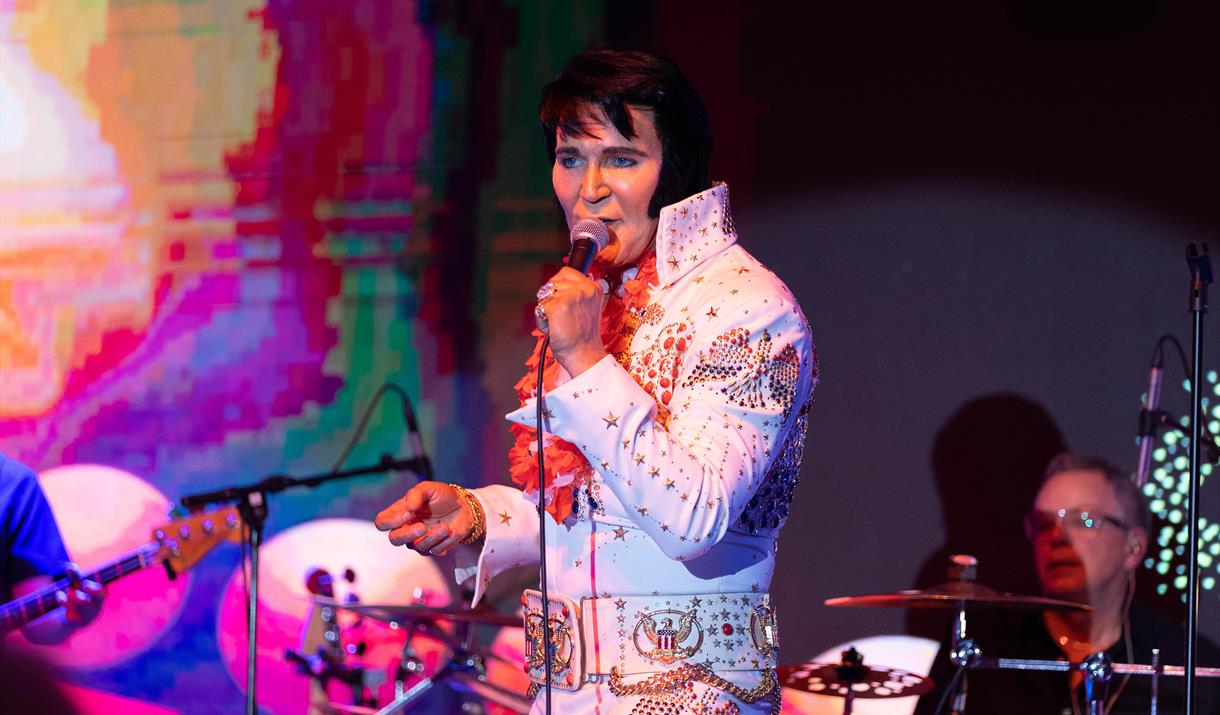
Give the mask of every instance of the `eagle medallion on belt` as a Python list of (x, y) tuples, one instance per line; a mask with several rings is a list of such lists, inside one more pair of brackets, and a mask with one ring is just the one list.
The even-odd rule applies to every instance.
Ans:
[[(634, 646), (642, 657), (668, 665), (690, 657), (699, 651), (703, 642), (703, 631), (696, 618), (696, 610), (684, 611), (667, 609), (641, 613), (632, 633)], [(641, 645), (641, 631), (651, 645), (652, 649), (647, 649)], [(693, 640), (691, 644), (686, 643)]]

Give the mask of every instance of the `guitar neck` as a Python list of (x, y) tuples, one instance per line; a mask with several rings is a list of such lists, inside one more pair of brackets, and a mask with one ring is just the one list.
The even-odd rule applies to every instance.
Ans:
[[(50, 585), (6, 604), (0, 606), (0, 633), (7, 632), (18, 628), (60, 607), (56, 594), (70, 587), (70, 579), (62, 578)], [(82, 575), (82, 579), (107, 584), (125, 575), (142, 569), (161, 561), (162, 546), (155, 541), (132, 550), (92, 571)]]

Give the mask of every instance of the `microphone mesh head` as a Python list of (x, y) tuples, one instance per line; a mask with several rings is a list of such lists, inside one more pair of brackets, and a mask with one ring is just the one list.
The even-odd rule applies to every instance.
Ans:
[(581, 219), (570, 228), (570, 241), (574, 243), (577, 239), (584, 238), (591, 240), (599, 251), (605, 248), (609, 239), (607, 227), (600, 219)]

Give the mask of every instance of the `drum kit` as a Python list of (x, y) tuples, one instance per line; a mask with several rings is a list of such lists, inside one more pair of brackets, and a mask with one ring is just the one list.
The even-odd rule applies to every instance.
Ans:
[[(521, 618), (485, 608), (425, 605), (347, 602), (315, 593), (311, 598), (315, 610), (335, 625), (339, 612), (358, 622), (367, 619), (406, 635), (394, 674), (393, 700), (379, 707), (370, 698), (355, 696), (355, 703), (324, 702), (311, 705), (311, 715), (392, 715), (405, 712), (438, 686), (455, 692), (468, 704), (463, 711), (528, 714), (530, 703), (524, 693), (524, 684), (490, 676), (498, 665), (502, 672), (519, 672), (519, 648), (498, 649), (479, 644), (475, 637), (476, 627), (520, 629)], [(943, 609), (954, 613), (949, 659), (961, 675), (970, 670), (1079, 672), (1084, 683), (1088, 715), (1103, 715), (1107, 683), (1115, 675), (1145, 676), (1154, 679), (1152, 713), (1156, 712), (1156, 679), (1184, 675), (1183, 667), (1161, 665), (1155, 649), (1151, 665), (1114, 663), (1105, 653), (1097, 653), (1076, 664), (1063, 660), (1041, 660), (988, 657), (967, 633), (967, 612), (1002, 610), (1086, 612), (1092, 609), (1086, 605), (1053, 599), (998, 592), (976, 581), (977, 563), (969, 556), (955, 556), (948, 581), (931, 588), (827, 599), (830, 607)], [(857, 700), (915, 697), (931, 692), (936, 684), (929, 678), (906, 670), (865, 663), (864, 656), (853, 647), (842, 652), (839, 663), (808, 662), (781, 666), (776, 671), (782, 687), (843, 699), (842, 713), (851, 715)], [(964, 679), (956, 674), (945, 696), (948, 713), (966, 714)], [(347, 671), (332, 657), (329, 667), (299, 670), (314, 679), (342, 678)], [(445, 649), (446, 657), (428, 664), (418, 656), (419, 638)], [(1197, 668), (1197, 677), (1220, 677), (1219, 668)], [(322, 638), (325, 645), (339, 642), (338, 634)], [(307, 659), (295, 655), (298, 664)]]
[[(979, 645), (967, 635), (967, 611), (1022, 610), (1073, 612), (1092, 611), (1088, 605), (1053, 599), (998, 592), (976, 581), (977, 561), (971, 556), (957, 555), (952, 558), (949, 581), (930, 588), (827, 599), (824, 604), (833, 607), (870, 608), (887, 607), (951, 610), (954, 616), (949, 649), (950, 662), (959, 670), (948, 687), (948, 714), (965, 715), (966, 709), (965, 671), (973, 670), (1079, 672), (1084, 684), (1088, 715), (1104, 715), (1107, 686), (1113, 675), (1152, 677), (1150, 713), (1157, 713), (1157, 682), (1163, 676), (1180, 677), (1185, 674), (1185, 667), (1160, 664), (1159, 650), (1152, 650), (1152, 664), (1115, 664), (1105, 652), (1097, 652), (1078, 663), (1059, 660), (1016, 659), (985, 656)], [(838, 663), (805, 663), (779, 667), (778, 672), (782, 686), (822, 695), (844, 698), (843, 715), (852, 713), (854, 699), (861, 698), (895, 698), (923, 695), (936, 687), (930, 679), (907, 672), (874, 665), (866, 666), (860, 653), (850, 647)], [(1220, 678), (1220, 668), (1197, 667), (1196, 678)]]
[[(436, 687), (453, 690), (466, 704), (462, 712), (505, 713), (528, 713), (530, 706), (522, 684), (496, 682), (489, 675), (489, 665), (497, 661), (520, 671), (520, 661), (476, 641), (476, 627), (521, 628), (521, 617), (499, 613), (489, 608), (466, 608), (454, 606), (431, 606), (418, 603), (398, 604), (375, 604), (339, 601), (328, 595), (316, 595), (309, 600), (330, 634), (309, 644), (315, 653), (287, 651), (285, 659), (298, 665), (298, 671), (320, 684), (316, 691), (330, 696), (311, 700), (310, 715), (389, 715), (405, 712)], [(343, 654), (358, 654), (358, 647), (334, 648), (343, 642), (343, 630), (368, 619), (405, 636), (394, 668), (392, 700), (382, 706), (368, 690), (386, 679), (382, 671), (350, 667)], [(337, 680), (353, 685), (351, 703), (336, 702), (326, 683)], [(446, 656), (432, 662), (422, 657), (421, 648), (435, 649), (439, 644)]]
[[(431, 691), (448, 690), (463, 702), (463, 711), (503, 715), (528, 713), (531, 705), (520, 668), (523, 646), (520, 616), (500, 613), (488, 607), (473, 608), (432, 602), (418, 592), (412, 603), (363, 602), (350, 593), (340, 599), (329, 581), (316, 583), (320, 570), (309, 570), (305, 592), (299, 590), (288, 600), (311, 605), (304, 621), (299, 651), (287, 650), (281, 662), (311, 679), (309, 714), (388, 715), (434, 707)], [(1087, 612), (1090, 606), (1055, 599), (998, 592), (976, 581), (977, 563), (971, 556), (953, 556), (948, 581), (930, 588), (828, 599), (825, 604), (832, 607), (942, 609), (953, 613), (949, 656), (957, 671), (947, 688), (944, 713), (966, 714), (964, 674), (971, 670), (1079, 672), (1084, 683), (1089, 715), (1103, 715), (1108, 680), (1121, 675), (1149, 677), (1155, 682), (1164, 676), (1183, 676), (1183, 667), (1160, 665), (1156, 650), (1151, 665), (1115, 663), (1103, 652), (1079, 662), (988, 657), (967, 632), (967, 613), (995, 610)], [(780, 666), (776, 672), (782, 687), (842, 699), (842, 713), (850, 715), (858, 701), (916, 697), (930, 692), (937, 686), (930, 678), (906, 670), (865, 662), (864, 656), (853, 647), (843, 651), (838, 663), (810, 662)], [(500, 629), (500, 635), (491, 646), (480, 643), (479, 629)], [(1197, 677), (1220, 677), (1220, 668), (1197, 668)], [(342, 684), (351, 697), (336, 696), (335, 683)], [(391, 657), (387, 637), (393, 634), (395, 653)], [(315, 550), (310, 557), (315, 562), (321, 557)], [(370, 636), (370, 624), (379, 629)]]

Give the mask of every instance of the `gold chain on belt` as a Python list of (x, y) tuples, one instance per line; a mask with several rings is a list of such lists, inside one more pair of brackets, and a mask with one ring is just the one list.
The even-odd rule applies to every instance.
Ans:
[(637, 683), (625, 684), (617, 668), (612, 666), (609, 679), (609, 689), (617, 697), (636, 695), (651, 695), (668, 693), (693, 681), (701, 682), (723, 691), (746, 704), (754, 704), (770, 696), (772, 715), (779, 715), (781, 704), (780, 692), (773, 668), (764, 668), (760, 683), (751, 689), (744, 688), (719, 676), (706, 665), (694, 663), (687, 663), (675, 669), (655, 674)]

